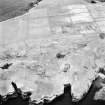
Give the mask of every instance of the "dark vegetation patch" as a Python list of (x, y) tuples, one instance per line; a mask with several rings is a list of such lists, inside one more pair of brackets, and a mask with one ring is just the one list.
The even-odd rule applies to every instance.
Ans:
[(57, 53), (56, 56), (56, 58), (61, 59), (65, 57), (65, 55), (60, 53)]
[(100, 39), (105, 39), (105, 33), (100, 33), (99, 35)]
[(101, 2), (105, 2), (105, 0), (85, 0), (86, 2), (94, 4), (97, 3)]
[(9, 67), (14, 63), (7, 63), (5, 64), (1, 67), (0, 68), (3, 69), (9, 69)]

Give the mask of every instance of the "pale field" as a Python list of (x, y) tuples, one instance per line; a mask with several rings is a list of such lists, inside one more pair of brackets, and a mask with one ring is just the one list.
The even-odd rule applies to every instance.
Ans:
[[(14, 10), (16, 12), (18, 13), (17, 14), (25, 12), (25, 9), (29, 8), (29, 4), (33, 2), (36, 2), (38, 0), (0, 0), (0, 22), (2, 19), (4, 14), (4, 17), (4, 18), (8, 18), (8, 16), (6, 16), (5, 15), (5, 14), (14, 15), (12, 14)], [(67, 4), (73, 4), (84, 3), (84, 0), (61, 0), (63, 1), (59, 0), (50, 0), (52, 1), (48, 0), (43, 0), (38, 4), (40, 5), (36, 7), (40, 8), (45, 7), (45, 8), (55, 6), (59, 6)], [(18, 9), (19, 13), (17, 12)], [(9, 18), (10, 16), (11, 17), (10, 15)]]
[[(0, 0), (0, 21), (7, 20), (9, 18), (11, 18), (15, 16), (16, 15), (20, 15), (25, 13), (26, 12), (25, 9), (29, 8), (29, 3), (34, 1), (35, 2), (37, 1), (35, 0)], [(12, 19), (14, 20), (9, 20), (12, 22), (10, 22), (5, 23), (4, 21), (5, 26), (3, 26), (4, 27), (5, 27), (4, 29), (3, 27), (4, 31), (6, 29), (6, 31), (2, 33), (4, 34), (2, 35), (0, 34), (0, 44), (4, 44), (5, 42), (5, 38), (9, 40), (8, 41), (14, 40), (14, 36), (19, 37), (19, 40), (24, 38), (27, 34), (27, 31), (26, 33), (28, 26), (27, 28), (27, 22), (18, 20), (18, 19), (16, 20)], [(48, 14), (45, 13), (47, 12), (46, 9), (50, 7), (56, 7), (71, 4), (69, 5), (73, 4), (77, 4), (86, 3), (82, 0), (61, 0), (63, 1), (59, 0), (42, 0), (34, 9), (32, 19), (35, 16), (38, 17), (41, 15), (43, 17)], [(50, 32), (48, 20), (47, 18), (42, 18), (44, 19), (35, 19), (35, 23), (34, 24), (38, 27), (40, 27), (36, 30), (33, 30), (35, 31), (30, 33), (34, 33), (39, 34), (37, 35), (36, 35), (37, 37), (40, 33), (40, 36), (43, 32), (42, 30), (41, 32), (42, 27), (44, 31), (44, 34), (51, 34)], [(10, 30), (12, 31), (7, 33), (9, 34), (8, 35), (4, 33)], [(0, 32), (2, 31), (2, 25), (0, 25), (0, 30), (1, 30)], [(21, 33), (22, 30), (23, 35), (20, 34), (18, 36), (17, 33)], [(11, 26), (12, 30), (8, 28), (10, 25)], [(34, 35), (27, 35), (31, 37), (35, 36)], [(28, 24), (33, 24), (31, 23), (33, 22), (29, 22)], [(46, 25), (48, 26), (43, 26), (43, 24)], [(40, 21), (42, 21), (42, 22), (40, 25)], [(35, 11), (35, 15), (34, 15), (34, 11)], [(32, 26), (34, 25), (30, 25)], [(24, 33), (23, 31), (24, 29)], [(17, 27), (14, 27), (15, 26)]]
[[(13, 64), (7, 71), (0, 69), (0, 78), (3, 79), (0, 83), (1, 84), (0, 91), (3, 95), (14, 90), (11, 87), (10, 82), (12, 81), (16, 82), (17, 86), (24, 91), (30, 90), (33, 93), (31, 97), (33, 101), (35, 99), (38, 101), (45, 96), (49, 96), (50, 100), (54, 97), (63, 93), (64, 85), (68, 83), (72, 84), (72, 91), (74, 98), (81, 99), (82, 95), (89, 90), (89, 88), (91, 85), (92, 81), (96, 78), (99, 67), (103, 67), (104, 65), (105, 44), (105, 40), (101, 40), (99, 37), (99, 33), (105, 32), (105, 4), (94, 4), (96, 5), (87, 4), (81, 1), (76, 1), (64, 0), (58, 0), (55, 4), (55, 0), (48, 2), (45, 0), (38, 6), (32, 9), (27, 13), (21, 16), (4, 21), (0, 23), (0, 43), (2, 46), (0, 49), (0, 57), (3, 64), (12, 62)], [(62, 60), (56, 59), (55, 55), (59, 52), (66, 54), (66, 57)], [(49, 77), (43, 77), (44, 69), (46, 74)], [(68, 69), (66, 73), (63, 72), (64, 69)], [(42, 75), (34, 74), (38, 72), (38, 73)], [(5, 80), (6, 84), (3, 84)], [(84, 45), (87, 44), (87, 46)]]
[[(49, 3), (45, 0), (39, 4), (39, 6), (33, 8), (27, 13), (21, 16), (4, 21), (0, 23), (0, 44), (3, 45), (14, 42), (17, 42), (21, 40), (33, 39), (42, 38), (54, 37), (58, 37), (62, 35), (67, 36), (69, 33), (69, 36), (74, 36), (78, 37), (81, 36), (85, 36), (85, 34), (91, 35), (92, 34), (94, 35), (98, 33), (103, 32), (105, 31), (105, 18), (104, 20), (105, 15), (104, 13), (105, 7), (103, 2), (103, 5), (99, 4), (95, 5), (79, 3), (79, 5), (76, 1), (77, 4), (73, 4), (65, 2), (67, 4), (59, 4), (59, 3), (63, 3), (58, 1), (58, 3), (52, 2), (55, 4), (58, 4), (54, 6), (50, 3), (49, 5), (46, 3)], [(61, 6), (58, 6), (59, 5)]]

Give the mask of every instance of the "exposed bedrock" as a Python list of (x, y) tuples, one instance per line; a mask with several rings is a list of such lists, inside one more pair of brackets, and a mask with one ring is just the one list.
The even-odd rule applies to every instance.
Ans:
[[(32, 91), (31, 100), (37, 100), (37, 102), (39, 102), (44, 99), (53, 100), (56, 96), (57, 95), (63, 94), (64, 90), (64, 85), (67, 84), (71, 84), (71, 92), (73, 100), (74, 101), (79, 101), (82, 97), (84, 93), (88, 92), (90, 85), (91, 87), (92, 81), (99, 75), (99, 69), (100, 67), (104, 67), (104, 42), (103, 42), (99, 39), (97, 39), (97, 41), (90, 41), (87, 45), (86, 47), (80, 47), (79, 44), (79, 40), (74, 40), (74, 43), (70, 44), (70, 45), (74, 46), (75, 43), (75, 50), (73, 47), (69, 48), (64, 49), (60, 48), (60, 44), (59, 43), (64, 43), (64, 40), (61, 39), (57, 46), (53, 44), (55, 43), (48, 43), (44, 45), (46, 46), (40, 44), (40, 50), (35, 48), (34, 45), (30, 48), (27, 42), (27, 44), (26, 48), (24, 43), (18, 44), (17, 46), (13, 47), (14, 45), (13, 44), (8, 46), (2, 50), (0, 54), (1, 62), (6, 66), (8, 61), (8, 65), (12, 63), (12, 65), (6, 69), (0, 68), (0, 91), (1, 95), (5, 95), (10, 92), (13, 92), (14, 88), (10, 85), (12, 81), (16, 83), (17, 87), (21, 89), (23, 92)], [(58, 59), (56, 55), (60, 52), (62, 52), (62, 54), (66, 54), (67, 55), (62, 58)], [(98, 41), (98, 47), (95, 43)], [(50, 46), (55, 46), (54, 49)], [(52, 39), (52, 42), (54, 40), (56, 39)], [(60, 50), (57, 50), (55, 49), (59, 49)], [(103, 72), (102, 69), (101, 72)], [(23, 48), (21, 47), (24, 46)]]

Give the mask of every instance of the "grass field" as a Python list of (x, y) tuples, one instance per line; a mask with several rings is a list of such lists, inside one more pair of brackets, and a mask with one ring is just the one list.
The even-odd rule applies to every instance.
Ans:
[[(36, 2), (38, 0), (0, 0), (0, 21), (7, 20), (9, 18), (11, 18), (18, 15), (24, 14), (26, 11), (26, 10), (30, 8), (29, 6), (31, 5), (28, 5), (32, 2)], [(44, 7), (45, 8), (55, 6), (59, 6), (69, 4), (74, 4), (85, 3), (84, 0), (42, 0), (37, 7), (38, 8), (43, 8)]]

